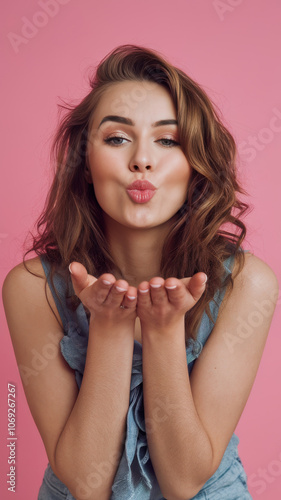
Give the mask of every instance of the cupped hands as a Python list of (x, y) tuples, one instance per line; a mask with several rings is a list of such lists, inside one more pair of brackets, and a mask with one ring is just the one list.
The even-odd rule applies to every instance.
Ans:
[(113, 323), (134, 320), (138, 316), (143, 327), (149, 325), (150, 329), (160, 330), (182, 320), (185, 314), (189, 310), (198, 302), (205, 290), (207, 277), (203, 272), (196, 273), (191, 277), (180, 279), (171, 277), (166, 279), (159, 277), (153, 277), (149, 282), (143, 281), (136, 287), (130, 286), (128, 282), (122, 279), (116, 280), (112, 274), (106, 273), (97, 278), (87, 273), (86, 269), (80, 262), (72, 262), (69, 268), (71, 275), (74, 291), (84, 305), (95, 318), (99, 318), (104, 321), (112, 321)]

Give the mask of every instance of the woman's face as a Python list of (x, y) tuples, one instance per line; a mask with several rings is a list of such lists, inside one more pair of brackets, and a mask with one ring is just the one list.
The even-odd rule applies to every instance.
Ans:
[(88, 181), (93, 182), (96, 198), (103, 211), (106, 225), (120, 224), (129, 228), (152, 228), (168, 223), (184, 203), (191, 174), (191, 168), (178, 142), (178, 128), (176, 122), (176, 111), (171, 96), (165, 88), (153, 82), (124, 81), (113, 84), (101, 97), (95, 112), (90, 135), (88, 157), (90, 173)]

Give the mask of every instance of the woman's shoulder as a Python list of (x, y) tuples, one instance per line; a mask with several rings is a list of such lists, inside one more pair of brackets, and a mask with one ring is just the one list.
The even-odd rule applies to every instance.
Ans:
[(237, 259), (233, 265), (234, 287), (238, 292), (249, 293), (254, 297), (263, 293), (265, 298), (269, 295), (276, 295), (277, 300), (279, 289), (279, 285), (277, 277), (273, 269), (264, 261), (252, 253), (250, 252), (244, 252), (244, 264), (241, 271), (237, 273), (239, 264)]
[(26, 260), (21, 262), (12, 268), (7, 274), (4, 281), (4, 285), (11, 282), (14, 283), (23, 282), (31, 280), (34, 280), (34, 278), (44, 278), (45, 274), (43, 268), (40, 257), (38, 256), (31, 259)]
[(54, 310), (56, 306), (51, 293), (46, 286), (46, 276), (39, 256), (19, 263), (10, 270), (6, 276), (2, 288), (2, 295), (5, 311), (10, 313), (11, 317), (16, 310), (19, 315), (28, 309), (31, 314), (40, 314), (45, 317), (50, 314), (50, 304)]
[[(276, 275), (272, 268), (264, 261), (249, 251), (248, 252), (244, 251), (244, 265), (242, 269), (241, 273), (244, 277), (249, 277), (249, 278), (258, 280), (262, 278), (269, 282), (275, 282), (274, 281), (278, 283)], [(234, 266), (234, 271), (237, 264), (237, 260)]]
[(42, 278), (45, 278), (45, 273), (41, 261), (40, 257), (34, 257), (18, 264), (11, 269), (6, 276), (3, 283), (3, 291), (9, 288), (14, 288), (15, 286), (19, 286), (24, 288), (27, 293), (28, 290), (28, 285), (33, 284), (39, 281), (43, 281)]
[(40, 257), (34, 257), (36, 258), (29, 259), (24, 262), (21, 262), (12, 268), (5, 277), (2, 288), (2, 295), (4, 300), (9, 297), (16, 298), (19, 294), (25, 296), (27, 298), (37, 300), (40, 296), (38, 296), (38, 289), (42, 287), (45, 282), (45, 274), (41, 262)]

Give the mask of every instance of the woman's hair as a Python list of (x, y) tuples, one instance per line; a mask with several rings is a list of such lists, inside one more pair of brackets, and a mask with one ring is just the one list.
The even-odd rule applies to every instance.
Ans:
[[(37, 236), (32, 235), (32, 244), (24, 255), (32, 251), (47, 258), (51, 265), (51, 280), (56, 269), (66, 271), (70, 262), (79, 261), (84, 265), (89, 273), (97, 277), (103, 273), (116, 271), (105, 236), (102, 211), (96, 199), (93, 185), (87, 182), (85, 171), (88, 166), (88, 151), (92, 119), (101, 97), (112, 84), (125, 81), (154, 82), (166, 88), (172, 97), (177, 115), (180, 145), (191, 167), (192, 171), (185, 202), (176, 215), (175, 220), (163, 245), (161, 271), (163, 277), (189, 277), (202, 270), (208, 277), (206, 289), (200, 300), (186, 315), (186, 340), (190, 337), (195, 338), (204, 309), (210, 315), (209, 303), (217, 290), (233, 285), (233, 277), (229, 274), (225, 279), (223, 261), (232, 254), (237, 260), (237, 275), (242, 269), (244, 262), (244, 254), (240, 249), (247, 230), (240, 217), (248, 210), (248, 205), (238, 200), (235, 193), (245, 194), (238, 181), (236, 173), (236, 147), (233, 137), (224, 126), (214, 106), (202, 88), (182, 71), (170, 64), (155, 51), (136, 45), (124, 45), (116, 48), (100, 62), (90, 83), (91, 91), (78, 105), (60, 105), (66, 112), (55, 134), (50, 154), (55, 164), (54, 178), (42, 213), (36, 222)], [(137, 91), (130, 98), (134, 105), (141, 105), (143, 94)], [(122, 102), (115, 104), (121, 110)], [(81, 302), (75, 297), (76, 306)], [(66, 280), (70, 278), (65, 271)]]

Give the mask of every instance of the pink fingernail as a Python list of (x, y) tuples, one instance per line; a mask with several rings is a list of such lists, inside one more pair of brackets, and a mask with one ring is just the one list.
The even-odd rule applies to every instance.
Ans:
[(71, 270), (71, 264), (69, 264), (69, 271), (72, 275), (73, 274)]
[(177, 285), (171, 286), (166, 286), (165, 284), (165, 288), (171, 290), (176, 289)]
[(127, 298), (131, 300), (135, 300), (137, 298), (135, 296), (131, 296), (127, 295)]
[(127, 290), (118, 286), (116, 286), (116, 290), (120, 292), (124, 292)]
[(139, 292), (143, 294), (149, 292), (149, 289), (143, 289), (145, 290), (139, 289)]
[(161, 287), (161, 284), (150, 284), (151, 287), (156, 289)]
[(207, 284), (206, 283), (208, 279), (207, 275), (205, 273), (206, 278), (204, 282), (203, 283), (203, 284)]
[(111, 283), (110, 282), (106, 280), (102, 280), (102, 284), (103, 283), (107, 285), (111, 285)]

